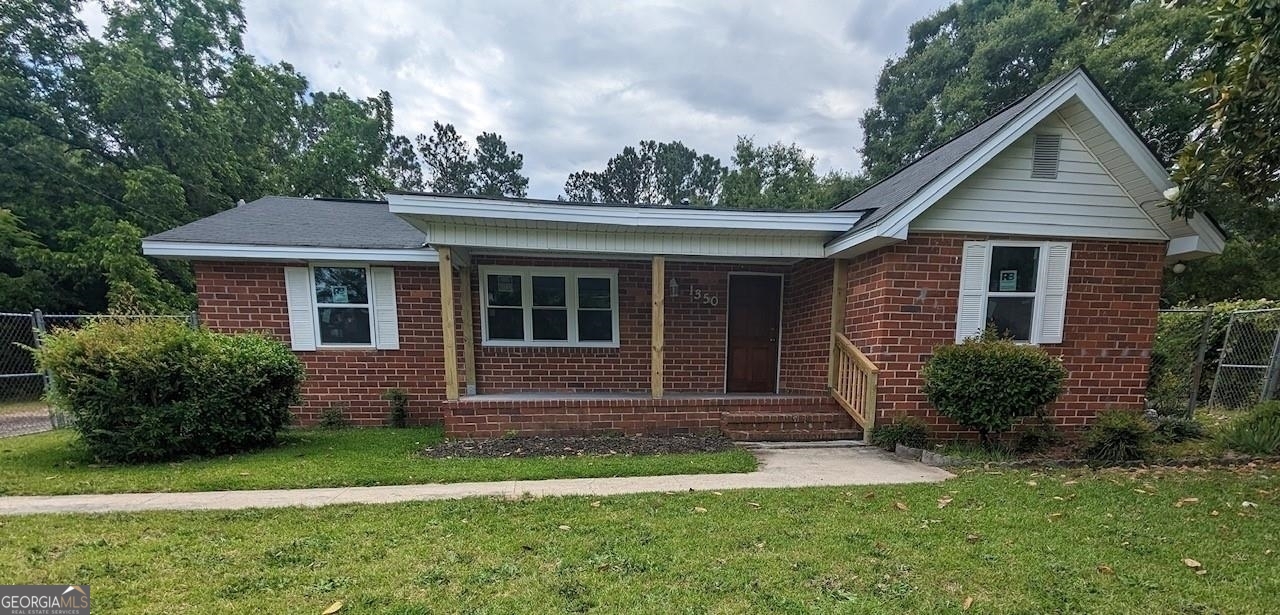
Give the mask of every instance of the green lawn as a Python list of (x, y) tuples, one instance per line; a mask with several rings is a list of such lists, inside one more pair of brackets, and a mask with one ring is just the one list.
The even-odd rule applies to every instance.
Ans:
[(640, 456), (591, 456), (564, 458), (486, 459), (426, 459), (415, 453), (442, 438), (440, 428), (396, 429), (295, 430), (285, 433), (280, 447), (253, 453), (191, 461), (133, 466), (96, 467), (89, 455), (76, 445), (73, 432), (66, 430), (0, 439), (0, 495), (26, 495), (358, 486), (525, 479), (627, 476), (751, 471), (757, 466), (754, 457), (743, 449), (717, 453)]
[[(977, 470), (945, 483), (905, 486), (712, 492), (510, 501), (471, 499), (462, 501), (223, 512), (34, 516), (0, 519), (0, 577), (11, 583), (90, 583), (97, 613), (159, 613), (318, 612), (342, 599), (345, 614), (584, 612), (617, 613), (959, 613), (970, 597), (972, 613), (1273, 613), (1280, 590), (1280, 466), (1233, 471), (986, 473)], [(1184, 557), (1200, 562), (1204, 575), (1183, 563)]]

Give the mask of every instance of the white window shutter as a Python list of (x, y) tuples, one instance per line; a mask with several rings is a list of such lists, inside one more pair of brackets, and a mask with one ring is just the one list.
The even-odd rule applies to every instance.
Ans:
[(299, 351), (312, 351), (316, 349), (313, 301), (309, 267), (285, 267), (286, 296), (290, 327), (291, 349)]
[(371, 281), (374, 310), (374, 323), (376, 348), (387, 350), (399, 350), (399, 341), (398, 324), (394, 269), (390, 267), (371, 267)]
[(989, 251), (987, 242), (975, 241), (967, 241), (964, 245), (962, 255), (960, 289), (958, 304), (956, 339), (957, 343), (981, 333), (985, 326), (986, 317), (985, 310), (985, 294), (987, 282), (987, 263)]
[(1046, 251), (1044, 304), (1042, 309), (1038, 343), (1051, 344), (1062, 343), (1065, 321), (1065, 314), (1071, 247), (1071, 243), (1061, 242), (1052, 242), (1047, 245)]

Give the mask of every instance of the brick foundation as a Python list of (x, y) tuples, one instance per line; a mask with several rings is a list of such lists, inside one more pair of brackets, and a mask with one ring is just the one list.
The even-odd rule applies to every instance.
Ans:
[[(1143, 407), (1150, 353), (1154, 338), (1163, 268), (1164, 244), (1083, 240), (1073, 240), (1063, 343), (1041, 346), (1054, 355), (1061, 356), (1069, 374), (1062, 396), (1049, 409), (1056, 424), (1072, 430), (1084, 426), (1100, 411), (1111, 408), (1139, 409)], [(916, 234), (903, 242), (858, 257), (850, 262), (845, 334), (880, 367), (878, 423), (903, 415), (919, 416), (931, 425), (937, 437), (973, 435), (932, 410), (921, 391), (920, 370), (936, 346), (954, 342), (962, 247), (965, 240), (999, 239), (985, 236), (944, 234)]]
[(467, 399), (443, 403), (445, 431), (454, 437), (491, 438), (513, 433), (521, 435), (572, 435), (592, 433), (644, 434), (663, 433), (715, 433), (721, 431), (723, 418), (734, 413), (782, 412), (792, 414), (831, 412), (834, 404), (827, 397), (768, 397), (698, 396), (666, 397), (659, 400), (640, 397), (603, 399), (583, 398), (500, 400)]

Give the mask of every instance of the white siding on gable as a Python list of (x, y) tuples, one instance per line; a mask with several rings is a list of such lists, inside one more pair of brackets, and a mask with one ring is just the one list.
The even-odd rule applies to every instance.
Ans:
[[(1163, 240), (1167, 237), (1119, 184), (1056, 112), (1043, 121), (959, 185), (910, 224), (910, 231), (950, 231), (1069, 237), (1088, 237)], [(1036, 134), (1054, 134), (1062, 137), (1057, 179), (1038, 179), (1031, 176), (1033, 165), (1033, 145)]]

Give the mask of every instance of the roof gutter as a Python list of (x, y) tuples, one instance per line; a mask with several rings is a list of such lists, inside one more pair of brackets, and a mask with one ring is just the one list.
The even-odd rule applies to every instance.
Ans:
[(353, 248), (255, 245), (143, 240), (142, 245), (144, 255), (158, 258), (192, 260), (244, 260), (267, 261), (328, 261), (335, 262), (348, 261), (388, 263), (438, 263), (438, 255), (433, 248)]

